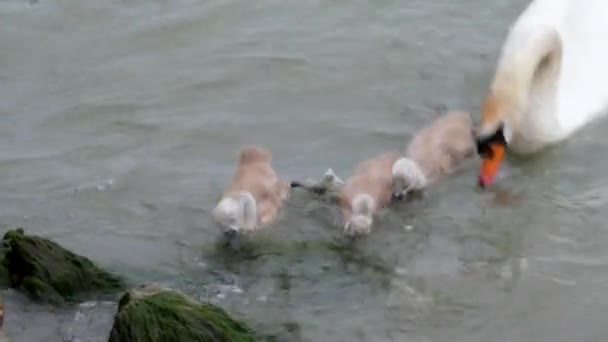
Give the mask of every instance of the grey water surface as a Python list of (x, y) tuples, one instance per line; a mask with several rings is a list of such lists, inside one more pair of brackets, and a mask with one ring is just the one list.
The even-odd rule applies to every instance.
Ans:
[[(608, 194), (605, 123), (599, 120), (564, 143), (530, 158), (509, 157), (495, 191), (478, 192), (475, 188), (476, 161), (431, 189), (423, 199), (399, 205), (381, 217), (372, 236), (351, 246), (342, 244), (335, 209), (295, 192), (276, 223), (252, 239), (253, 249), (234, 257), (216, 246), (217, 231), (208, 214), (231, 175), (240, 145), (258, 143), (273, 150), (276, 170), (289, 179), (319, 176), (330, 166), (345, 179), (357, 162), (387, 149), (401, 148), (416, 131), (445, 108), (470, 110), (475, 119), (508, 28), (528, 2), (523, 0), (350, 1), (288, 0), (179, 0), (33, 1), (1, 0), (0, 9), (0, 233), (15, 225), (48, 237), (114, 271), (127, 275), (133, 283), (153, 281), (181, 289), (198, 299), (212, 301), (255, 326), (262, 333), (281, 341), (536, 342), (604, 342), (608, 333), (608, 228), (606, 221)], [(5, 291), (5, 328), (14, 341), (104, 341), (115, 309), (112, 303), (88, 303), (62, 310), (35, 305), (12, 291)]]

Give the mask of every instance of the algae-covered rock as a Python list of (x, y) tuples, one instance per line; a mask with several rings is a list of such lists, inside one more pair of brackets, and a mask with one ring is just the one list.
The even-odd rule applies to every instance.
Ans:
[(1, 242), (4, 254), (1, 263), (8, 273), (9, 286), (25, 293), (34, 300), (49, 302), (58, 304), (66, 301), (83, 299), (92, 292), (99, 293), (123, 288), (123, 283), (120, 277), (111, 274), (99, 268), (88, 259), (70, 252), (54, 242), (38, 236), (26, 235), (22, 229), (15, 229), (7, 232)]
[(9, 287), (9, 276), (8, 271), (4, 265), (5, 264), (1, 261), (4, 259), (4, 252), (0, 251), (0, 289), (5, 289)]
[(149, 285), (129, 291), (120, 300), (118, 309), (110, 335), (109, 342), (159, 342), (190, 341), (207, 341), (246, 342), (255, 340), (255, 334), (247, 325), (232, 318), (221, 308), (211, 304), (198, 302), (177, 291), (163, 288), (153, 285)]

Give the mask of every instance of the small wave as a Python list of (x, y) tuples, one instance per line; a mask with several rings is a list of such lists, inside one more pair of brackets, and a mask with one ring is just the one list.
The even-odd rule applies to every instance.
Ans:
[(589, 185), (583, 190), (569, 196), (560, 194), (551, 195), (549, 199), (557, 205), (563, 208), (575, 210), (594, 209), (600, 208), (608, 204), (608, 182), (601, 181)]
[(554, 242), (561, 245), (566, 245), (572, 247), (578, 246), (575, 240), (567, 237), (554, 234), (548, 234), (547, 237), (550, 241)]
[(246, 60), (264, 62), (281, 65), (288, 66), (305, 66), (310, 64), (310, 60), (304, 57), (288, 56), (259, 55), (249, 54), (251, 55), (223, 56), (219, 57), (222, 61), (231, 60)]
[[(127, 114), (132, 114), (142, 109), (139, 104), (126, 102), (111, 102), (111, 99), (99, 99), (99, 101), (104, 101), (104, 103), (80, 103), (67, 108), (64, 114), (63, 121), (59, 121), (59, 123), (68, 122), (72, 124), (76, 121), (82, 121), (90, 124), (91, 119), (105, 120), (109, 114), (120, 114), (121, 116)], [(57, 119), (53, 117), (48, 118), (49, 123), (58, 123)]]
[(38, 0), (0, 0), (0, 11), (12, 12), (17, 11), (25, 10), (34, 8), (35, 6), (39, 5), (40, 1)]
[(542, 278), (547, 279), (559, 285), (570, 286), (574, 286), (578, 283), (575, 280), (567, 279), (561, 276), (557, 276), (546, 272), (537, 272), (536, 275)]
[(81, 185), (72, 190), (75, 192), (81, 192), (91, 190), (100, 191), (104, 191), (109, 190), (114, 186), (115, 180), (113, 179), (108, 179), (104, 181), (94, 182), (87, 184)]
[(561, 255), (563, 256), (543, 257), (536, 257), (535, 260), (540, 262), (553, 263), (563, 263), (577, 265), (581, 266), (596, 267), (603, 267), (608, 266), (608, 258), (594, 258), (575, 256), (567, 256)]

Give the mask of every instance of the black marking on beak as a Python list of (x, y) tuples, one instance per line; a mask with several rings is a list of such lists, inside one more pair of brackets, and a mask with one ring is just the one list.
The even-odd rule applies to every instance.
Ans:
[(479, 135), (475, 137), (476, 143), (477, 152), (481, 158), (492, 158), (492, 150), (489, 145), (496, 143), (499, 143), (506, 147), (507, 143), (504, 134), (504, 123), (501, 122), (498, 127), (494, 134), (490, 135)]

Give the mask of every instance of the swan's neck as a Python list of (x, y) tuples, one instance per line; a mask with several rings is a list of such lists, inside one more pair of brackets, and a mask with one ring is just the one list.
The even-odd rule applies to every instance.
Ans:
[(558, 139), (562, 132), (556, 113), (556, 94), (562, 58), (562, 47), (559, 35), (554, 29), (543, 29), (536, 32), (513, 32), (503, 48), (502, 54), (489, 95), (486, 99), (483, 110), (485, 116), (495, 116), (501, 119), (491, 120), (494, 125), (502, 120), (510, 131), (509, 145), (515, 149), (536, 149), (548, 142)]

